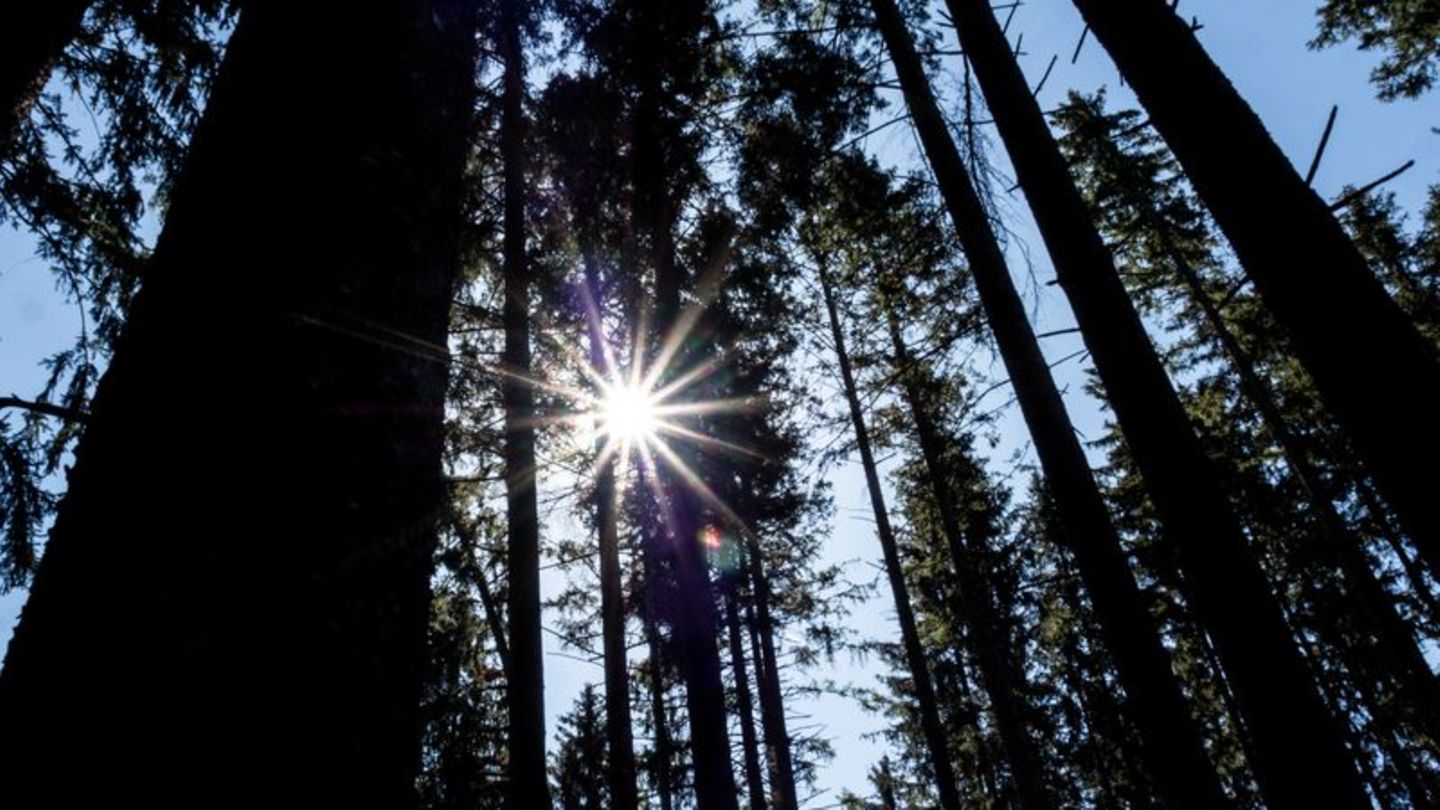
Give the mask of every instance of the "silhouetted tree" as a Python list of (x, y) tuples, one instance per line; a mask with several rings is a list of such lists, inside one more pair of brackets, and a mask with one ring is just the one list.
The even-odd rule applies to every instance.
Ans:
[[(1195, 34), (1165, 0), (1075, 1), (1085, 19), (1117, 64), (1231, 244), (1265, 304), (1289, 336), (1293, 350), (1431, 568), (1440, 572), (1440, 507), (1428, 486), (1412, 472), (1417, 461), (1440, 454), (1440, 426), (1432, 417), (1440, 408), (1440, 366), (1434, 346), (1425, 340), (1386, 292), (1340, 224), (1271, 138), (1262, 122), (1200, 45)], [(1388, 393), (1403, 378), (1406, 392)]]
[[(332, 4), (247, 6), (171, 205), (164, 231), (99, 392), (50, 541), (0, 677), (0, 701), (8, 722), (2, 754), (10, 803), (21, 807), (140, 795), (160, 806), (188, 803), (225, 785), (234, 801), (266, 801), (280, 794), (302, 802), (403, 805), (413, 801), (431, 550), (439, 508), (445, 324), (457, 263), (462, 159), (469, 106), (474, 8), (466, 2), (391, 3), (359, 10)], [(67, 747), (77, 732), (107, 752), (84, 781), (62, 776), (69, 767), (49, 753)], [(129, 606), (126, 626), (96, 628), (119, 605)], [(196, 469), (197, 437), (204, 435), (211, 464)]]

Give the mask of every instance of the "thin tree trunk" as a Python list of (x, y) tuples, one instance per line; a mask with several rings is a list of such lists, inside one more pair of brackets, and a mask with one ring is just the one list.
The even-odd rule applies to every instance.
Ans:
[[(406, 807), (414, 803), (432, 551), (444, 501), (441, 460), (447, 367), (446, 324), (459, 261), (462, 175), (473, 85), (474, 3), (432, 1), (247, 3), (176, 188), (154, 255), (98, 393), (46, 551), (0, 676), (1, 758), (8, 807), (94, 806), (129, 801), (156, 807), (191, 806), (223, 788), (226, 803)], [(71, 756), (78, 738), (93, 752), (80, 779)]]
[(1416, 599), (1423, 603), (1432, 620), (1440, 619), (1440, 603), (1431, 587), (1427, 571), (1405, 545), (1400, 530), (1395, 524), (1389, 511), (1367, 478), (1359, 477), (1353, 483), (1361, 504), (1369, 515), (1374, 530), (1389, 547), (1401, 564), (1410, 583), (1410, 589)]
[[(1194, 725), (1153, 619), (1140, 595), (1120, 541), (1013, 284), (988, 219), (943, 120), (894, 0), (871, 0), (877, 20), (898, 73), (911, 115), (969, 261), (988, 319), (1015, 390), (1059, 514), (1057, 533), (1073, 554), (1126, 696), (1131, 719), (1141, 730), (1148, 747), (1172, 753), (1174, 763), (1192, 759), (1194, 745), (1185, 739)], [(1193, 796), (1210, 796), (1202, 781)]]
[[(1223, 488), (1122, 284), (1118, 273), (990, 5), (980, 0), (946, 1), (1049, 252), (1129, 448), (1158, 513), (1165, 538), (1175, 546), (1185, 577), (1185, 590), (1198, 618), (1214, 640), (1255, 744), (1249, 752), (1262, 792), (1272, 804), (1369, 805), (1335, 719), (1328, 710)], [(1224, 800), (1196, 733), (1180, 729), (1165, 740), (1183, 746), (1153, 759), (1158, 784), (1170, 801), (1216, 805)]]
[(85, 13), (93, 0), (11, 0), (0, 13), (0, 148), (8, 143), (16, 126), (27, 114), (68, 44), (80, 33)]
[(1019, 659), (1009, 642), (1008, 621), (1002, 617), (993, 599), (992, 579), (982, 561), (987, 530), (968, 519), (963, 522), (956, 510), (955, 473), (945, 461), (944, 440), (916, 382), (915, 370), (893, 309), (887, 301), (885, 314), (897, 368), (926, 469), (926, 473), (954, 572), (960, 614), (971, 632), (972, 648), (985, 692), (989, 696), (997, 730), (1022, 808), (1044, 808), (1056, 804), (1047, 789), (1042, 762), (1029, 727), (1028, 712), (1020, 693), (1026, 683)]
[(942, 810), (960, 810), (961, 804), (956, 777), (929, 667), (919, 635), (897, 543), (890, 523), (879, 476), (830, 280), (822, 262), (819, 274), (834, 348), (875, 520), (908, 668), (915, 691), (922, 732), (936, 782), (937, 796)]
[(1430, 478), (1413, 472), (1440, 454), (1440, 368), (1435, 351), (1390, 297), (1324, 202), (1304, 182), (1252, 110), (1165, 0), (1074, 0), (1085, 20), (1120, 68), (1230, 242), (1265, 303), (1290, 335), (1297, 355), (1433, 571), (1440, 572), (1440, 505)]
[[(596, 440), (595, 450), (600, 462), (595, 485), (601, 597), (602, 640), (605, 681), (606, 731), (609, 754), (607, 777), (613, 810), (634, 810), (638, 805), (629, 685), (629, 672), (625, 631), (625, 609), (619, 544), (619, 508), (615, 459), (604, 459), (604, 438)], [(582, 258), (590, 297), (598, 304), (587, 316), (589, 327), (589, 361), (592, 368), (603, 375), (609, 373), (604, 326), (602, 320), (604, 294), (592, 247), (587, 245)]]
[(766, 743), (767, 759), (770, 767), (771, 801), (773, 810), (798, 810), (798, 796), (794, 772), (792, 742), (789, 735), (774, 637), (774, 625), (770, 608), (770, 590), (758, 540), (746, 532), (746, 567), (751, 581), (754, 610), (752, 625), (758, 632), (760, 647), (756, 662), (756, 677), (761, 706), (761, 717)]
[(509, 731), (509, 800), (512, 808), (549, 805), (544, 702), (544, 659), (540, 583), (540, 547), (535, 444), (534, 393), (528, 380), (532, 377), (530, 338), (530, 280), (526, 244), (526, 183), (524, 140), (525, 61), (523, 51), (519, 0), (500, 1), (500, 47), (504, 64), (501, 128), (500, 136), (503, 167), (503, 220), (504, 332), (502, 392), (505, 424), (504, 456), (507, 494), (510, 670), (507, 674)]
[(671, 774), (673, 766), (673, 742), (670, 736), (669, 719), (665, 698), (664, 667), (662, 660), (662, 645), (658, 628), (653, 620), (653, 602), (643, 619), (649, 656), (649, 674), (651, 681), (651, 713), (655, 730), (653, 776), (661, 810), (674, 810), (674, 801), (671, 785)]
[(739, 615), (735, 602), (739, 595), (733, 589), (728, 592), (725, 600), (730, 659), (735, 685), (737, 708), (742, 740), (743, 762), (749, 803), (752, 810), (766, 810), (765, 794), (759, 758), (759, 743), (755, 726), (751, 689), (747, 671)]

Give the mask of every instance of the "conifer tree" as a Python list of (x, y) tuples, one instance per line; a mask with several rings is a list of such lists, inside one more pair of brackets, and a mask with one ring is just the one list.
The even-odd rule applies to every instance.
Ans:
[[(1095, 226), (998, 21), (987, 4), (970, 0), (947, 0), (958, 34), (991, 110), (1098, 373), (1169, 541), (1173, 542), (1187, 582), (1186, 595), (1215, 643), (1250, 732), (1252, 760), (1263, 790), (1275, 802), (1325, 800), (1365, 804), (1364, 792), (1350, 770), (1336, 723), (1324, 705), (1261, 570), (1249, 552), (1244, 531), (1125, 290), (1111, 256)], [(1196, 734), (1171, 728), (1173, 750), (1156, 756), (1151, 767), (1170, 802), (1220, 803), (1220, 792)], [(1309, 748), (1297, 757), (1297, 746)]]
[[(186, 148), (218, 62), (230, 24), (228, 5), (221, 0), (196, 2), (107, 0), (96, 5), (58, 59), (52, 83), (58, 92), (37, 94), (0, 147), (0, 225), (9, 225), (33, 238), (37, 257), (48, 263), (64, 296), (82, 315), (76, 341), (44, 359), (47, 381), (31, 397), (7, 396), (0, 405), (0, 521), (6, 542), (0, 549), (0, 587), (15, 588), (27, 584), (38, 559), (37, 544), (57, 502), (55, 476), (85, 426), (88, 403), (138, 284), (150, 245), (143, 233), (146, 214), (159, 211)], [(15, 7), (16, 13), (43, 14), (56, 3)], [(76, 124), (81, 117), (95, 126), (94, 138), (85, 138)], [(5, 48), (7, 56), (18, 56), (31, 42)], [(26, 28), (11, 20), (1, 37)]]
[(832, 346), (841, 375), (856, 445), (860, 456), (900, 631), (906, 664), (918, 703), (919, 720), (935, 782), (935, 790), (941, 807), (947, 810), (958, 810), (960, 803), (953, 766), (926, 657), (917, 629), (911, 600), (875, 461), (831, 283), (822, 263), (819, 278), (830, 324)]
[(605, 754), (606, 742), (603, 726), (601, 701), (593, 684), (586, 684), (576, 702), (573, 711), (560, 719), (559, 747), (551, 771), (555, 778), (557, 803), (560, 810), (602, 810), (607, 807)]
[(50, 1), (11, 3), (0, 14), (0, 78), (0, 132), (0, 149), (8, 144), (12, 132), (28, 111), (66, 45), (80, 33), (84, 15), (93, 0), (54, 0)]
[[(1293, 350), (1430, 567), (1440, 572), (1440, 506), (1423, 480), (1412, 473), (1416, 460), (1440, 455), (1440, 426), (1431, 416), (1440, 410), (1440, 359), (1376, 279), (1363, 256), (1318, 195), (1310, 189), (1267, 132), (1262, 122), (1200, 45), (1195, 34), (1165, 0), (1075, 1), (1085, 21), (1113, 58), (1234, 249), (1264, 303), (1289, 336)], [(1393, 388), (1400, 379), (1407, 381), (1404, 394)]]
[(1138, 703), (1136, 722), (1168, 722), (1171, 728), (1184, 726), (1188, 712), (1177, 691), (1152, 621), (1140, 601), (1117, 536), (1020, 302), (985, 210), (981, 204), (937, 106), (898, 7), (888, 0), (874, 0), (871, 5), (900, 79), (910, 113), (963, 247), (991, 328), (1011, 376), (1062, 520), (1101, 622), (1128, 695)]
[[(87, 802), (98, 791), (173, 807), (227, 784), (236, 802), (286, 795), (300, 802), (404, 805), (413, 799), (430, 554), (439, 511), (445, 320), (457, 263), (461, 175), (472, 63), (472, 5), (381, 3), (361, 11), (332, 4), (248, 6), (170, 206), (164, 232), (99, 391), (41, 567), (0, 676), (8, 796), (16, 807)], [(79, 733), (108, 754), (84, 781), (64, 777), (68, 764), (51, 755)], [(120, 604), (131, 606), (125, 627), (95, 627)], [(196, 437), (202, 435), (216, 463), (196, 470)], [(254, 120), (283, 120), (287, 126), (256, 130)]]
[[(1336, 489), (1359, 472), (1352, 457), (1323, 456), (1313, 431), (1296, 424), (1307, 418), (1286, 409), (1269, 374), (1248, 347), (1256, 344), (1221, 307), (1232, 310), (1242, 296), (1227, 296), (1228, 279), (1217, 273), (1215, 240), (1197, 206), (1187, 194), (1167, 154), (1133, 112), (1105, 113), (1102, 97), (1074, 97), (1058, 117), (1067, 132), (1065, 141), (1103, 229), (1113, 244), (1121, 245), (1133, 284), (1160, 307), (1169, 300), (1180, 300), (1179, 318), (1185, 330), (1202, 336), (1235, 371), (1242, 406), (1257, 413), (1262, 445), (1274, 443), (1300, 496), (1299, 511), (1310, 513), (1309, 523), (1298, 527), (1309, 542), (1284, 552), (1297, 568), (1291, 576), (1328, 582), (1307, 601), (1329, 618), (1310, 617), (1314, 631), (1344, 656), (1361, 692), (1370, 692), (1368, 712), (1381, 721), (1433, 728), (1435, 679), (1393, 597), (1376, 577), (1362, 537), (1341, 511), (1344, 499)], [(1260, 512), (1272, 510), (1267, 504), (1288, 495), (1261, 482), (1257, 490), (1273, 493), (1247, 499)], [(1392, 242), (1397, 234), (1372, 221), (1374, 242)], [(1231, 459), (1243, 458), (1247, 453), (1232, 445), (1224, 455)], [(1205, 382), (1201, 390), (1224, 390), (1225, 386)], [(1421, 731), (1422, 738), (1433, 738), (1434, 731)], [(1245, 420), (1224, 420), (1230, 424), (1245, 424)], [(1323, 598), (1330, 591), (1344, 596)]]
[(1432, 88), (1440, 72), (1440, 12), (1428, 2), (1400, 3), (1370, 3), (1363, 0), (1326, 0), (1317, 10), (1318, 32), (1310, 44), (1312, 48), (1333, 46), (1353, 38), (1361, 50), (1381, 50), (1385, 58), (1372, 70), (1371, 79), (1382, 99), (1416, 98)]
[(496, 39), (503, 64), (500, 132), (503, 179), (503, 211), (504, 341), (502, 390), (506, 430), (505, 467), (507, 498), (510, 668), (508, 672), (510, 740), (510, 802), (514, 807), (549, 804), (545, 749), (544, 683), (540, 593), (540, 542), (535, 441), (535, 410), (530, 328), (532, 275), (527, 264), (527, 180), (525, 104), (524, 8), (518, 0), (502, 0), (498, 7)]

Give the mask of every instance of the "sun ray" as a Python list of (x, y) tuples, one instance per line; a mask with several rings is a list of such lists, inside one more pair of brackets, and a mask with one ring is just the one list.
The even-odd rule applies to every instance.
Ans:
[(725, 503), (663, 440), (657, 439), (651, 445), (667, 466), (687, 484), (709, 506), (736, 529), (748, 536), (751, 532), (744, 520)]
[(767, 459), (764, 455), (752, 449), (698, 432), (673, 423), (661, 422), (657, 428), (658, 433), (669, 434), (689, 439), (699, 444), (731, 451), (761, 460)]

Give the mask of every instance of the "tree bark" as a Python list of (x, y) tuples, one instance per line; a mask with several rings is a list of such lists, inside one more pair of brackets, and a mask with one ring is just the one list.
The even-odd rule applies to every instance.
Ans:
[(916, 696), (921, 728), (936, 781), (937, 796), (942, 810), (960, 810), (961, 804), (956, 777), (929, 667), (920, 638), (896, 540), (890, 523), (879, 476), (831, 284), (822, 263), (820, 278), (832, 339), (850, 416), (860, 456), (900, 631), (902, 645)]
[[(151, 265), (97, 394), (50, 539), (0, 678), (0, 759), (9, 807), (89, 806), (132, 799), (154, 807), (189, 807), (223, 790), (227, 804), (265, 806), (280, 796), (298, 805), (407, 807), (414, 804), (432, 550), (444, 500), (441, 463), (447, 319), (459, 258), (462, 177), (473, 88), (474, 3), (453, 0), (246, 4), (177, 187)], [(76, 741), (104, 755), (86, 758), (84, 779), (74, 774)]]
[(1290, 336), (1296, 353), (1433, 572), (1440, 573), (1440, 502), (1429, 477), (1413, 473), (1440, 454), (1440, 366), (1435, 351), (1389, 296), (1324, 202), (1306, 184), (1266, 130), (1262, 122), (1203, 49), (1190, 28), (1164, 0), (1074, 0), (1087, 23), (1116, 62), (1230, 242), (1261, 297)]
[(1184, 758), (1192, 745), (1185, 742), (1183, 729), (1194, 726), (1155, 624), (1139, 592), (1120, 541), (1025, 312), (988, 219), (942, 117), (894, 0), (872, 0), (872, 7), (895, 66), (917, 131), (967, 256), (982, 301), (1059, 513), (1058, 534), (1073, 554), (1127, 698), (1131, 718), (1156, 748)]
[(28, 113), (66, 47), (81, 31), (84, 16), (93, 0), (15, 0), (0, 11), (0, 149), (7, 145), (14, 130)]
[(527, 261), (526, 182), (524, 139), (525, 62), (521, 37), (521, 9), (519, 0), (500, 0), (499, 11), (499, 45), (504, 65), (500, 134), (503, 180), (502, 256), (504, 285), (502, 377), (501, 386), (505, 425), (504, 455), (507, 499), (508, 561), (508, 619), (511, 667), (507, 675), (509, 734), (509, 778), (507, 789), (511, 807), (546, 806), (550, 802), (546, 750), (544, 695), (544, 660), (540, 578), (540, 541), (538, 508), (534, 393), (531, 387), (530, 306), (530, 274)]
[[(1329, 712), (1222, 487), (1134, 307), (1005, 36), (987, 2), (948, 0), (947, 4), (1042, 235), (1129, 448), (1160, 517), (1163, 534), (1177, 549), (1189, 600), (1213, 639), (1252, 736), (1250, 758), (1265, 797), (1274, 805), (1336, 803), (1369, 806), (1335, 718)], [(1154, 758), (1157, 778), (1169, 799), (1216, 806), (1224, 800), (1197, 736), (1182, 729), (1168, 736), (1183, 747)]]
[(739, 613), (735, 604), (738, 594), (733, 589), (726, 594), (726, 619), (730, 658), (735, 687), (737, 709), (742, 741), (743, 764), (746, 781), (748, 802), (752, 810), (766, 810), (766, 797), (759, 758), (759, 743), (755, 725), (751, 688), (746, 665)]

